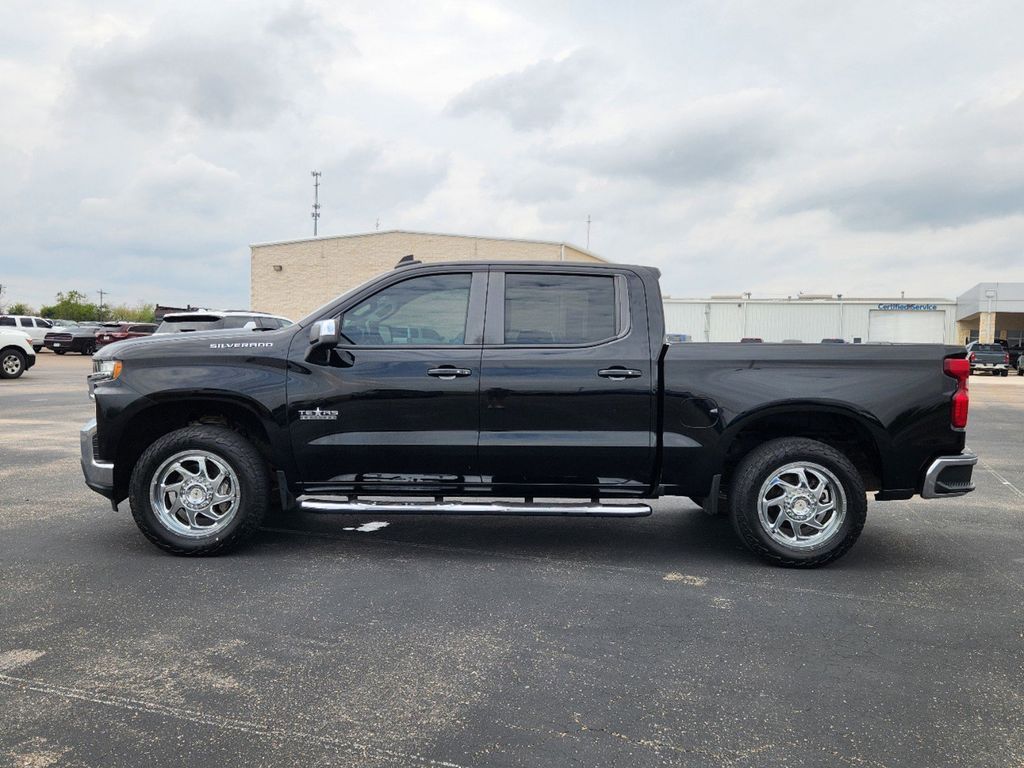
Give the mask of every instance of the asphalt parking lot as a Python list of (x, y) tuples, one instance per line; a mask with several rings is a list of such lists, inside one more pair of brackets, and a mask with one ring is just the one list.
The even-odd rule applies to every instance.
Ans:
[(123, 503), (118, 513), (84, 486), (78, 464), (78, 426), (92, 415), (84, 384), (89, 358), (42, 353), (37, 366), (17, 381), (0, 381), (0, 766), (64, 766), (328, 766), (1021, 766), (1024, 751), (1024, 378), (973, 377), (969, 444), (981, 455), (975, 494), (957, 500), (871, 503), (865, 532), (852, 552), (829, 568), (805, 572), (770, 568), (739, 547), (726, 521), (709, 518), (685, 499), (660, 500), (652, 517), (629, 521), (596, 519), (326, 518), (302, 515), (271, 525), (239, 553), (216, 559), (178, 559), (162, 554), (142, 538)]

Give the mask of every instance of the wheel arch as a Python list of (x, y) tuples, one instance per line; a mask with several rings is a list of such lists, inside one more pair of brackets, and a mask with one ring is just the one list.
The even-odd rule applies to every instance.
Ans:
[(170, 398), (151, 401), (130, 416), (122, 426), (113, 458), (115, 467), (114, 482), (116, 498), (122, 499), (127, 496), (131, 474), (137, 460), (148, 446), (161, 436), (177, 429), (198, 424), (224, 425), (249, 439), (270, 467), (276, 467), (278, 454), (274, 439), (276, 430), (272, 414), (258, 402), (235, 394), (204, 393), (183, 398)]
[(861, 412), (843, 404), (819, 401), (792, 401), (771, 405), (745, 414), (731, 422), (720, 436), (722, 472), (726, 481), (734, 468), (750, 451), (769, 440), (785, 437), (804, 437), (827, 444), (847, 456), (860, 473), (866, 488), (876, 490), (883, 487), (883, 457), (888, 449), (888, 436), (882, 424), (872, 415)]

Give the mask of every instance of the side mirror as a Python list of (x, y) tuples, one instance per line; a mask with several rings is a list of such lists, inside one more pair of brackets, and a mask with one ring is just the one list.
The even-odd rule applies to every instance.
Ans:
[(309, 342), (311, 346), (332, 348), (337, 346), (340, 337), (339, 320), (333, 318), (315, 322), (310, 329)]

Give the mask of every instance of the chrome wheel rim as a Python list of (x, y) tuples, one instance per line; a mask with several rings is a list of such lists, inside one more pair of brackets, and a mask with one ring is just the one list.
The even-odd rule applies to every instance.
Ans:
[(845, 493), (839, 480), (829, 469), (817, 464), (804, 461), (788, 464), (774, 471), (762, 485), (758, 495), (758, 517), (763, 529), (773, 541), (791, 548), (804, 549), (819, 547), (835, 536), (845, 520), (847, 504)]
[(237, 474), (227, 462), (213, 453), (200, 450), (190, 450), (178, 453), (165, 460), (154, 474), (151, 483), (151, 504), (158, 522), (174, 534), (191, 538), (203, 538), (217, 535), (227, 527), (236, 514), (241, 499)]
[(21, 367), (21, 362), (17, 355), (11, 353), (3, 356), (2, 366), (5, 373), (13, 375), (19, 372)]

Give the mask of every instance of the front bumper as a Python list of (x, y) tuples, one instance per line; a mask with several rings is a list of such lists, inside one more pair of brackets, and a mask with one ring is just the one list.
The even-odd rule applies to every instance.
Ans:
[(101, 495), (112, 499), (114, 495), (114, 464), (96, 460), (95, 452), (95, 437), (97, 429), (96, 419), (92, 419), (81, 427), (80, 434), (81, 465), (87, 486)]
[(978, 458), (975, 453), (965, 448), (962, 454), (954, 456), (944, 456), (935, 459), (926, 471), (921, 493), (921, 498), (943, 498), (961, 496), (974, 490), (975, 486), (972, 481), (973, 467), (977, 464)]

